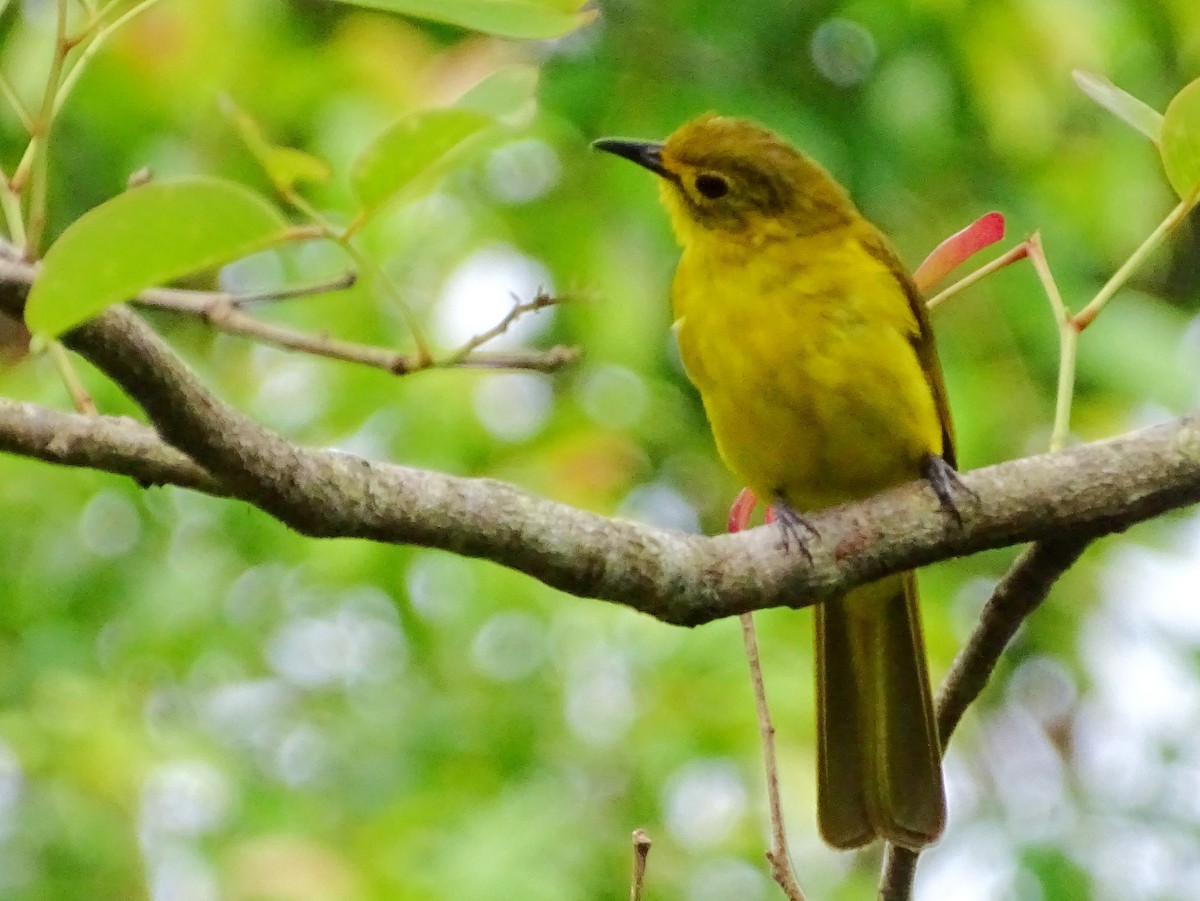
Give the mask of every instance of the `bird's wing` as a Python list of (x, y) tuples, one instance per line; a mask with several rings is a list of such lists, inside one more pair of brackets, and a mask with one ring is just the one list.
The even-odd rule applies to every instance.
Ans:
[(942, 457), (953, 467), (957, 468), (954, 433), (948, 398), (925, 303), (912, 279), (885, 237), (873, 226), (863, 220), (865, 227), (860, 238), (865, 249), (889, 270), (905, 292), (917, 326), (917, 332), (910, 338), (934, 398), (942, 428), (943, 446)]

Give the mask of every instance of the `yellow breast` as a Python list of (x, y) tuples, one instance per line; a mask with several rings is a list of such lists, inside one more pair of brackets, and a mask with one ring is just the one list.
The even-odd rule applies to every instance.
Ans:
[(701, 394), (719, 451), (729, 467), (764, 499), (780, 496), (797, 510), (813, 510), (870, 495), (886, 487), (919, 477), (924, 455), (942, 452), (942, 432), (936, 404), (914, 347), (920, 330), (902, 285), (884, 263), (868, 252), (849, 228), (798, 239), (765, 241), (759, 247), (696, 235), (686, 245), (673, 288), (677, 335), (685, 367)]

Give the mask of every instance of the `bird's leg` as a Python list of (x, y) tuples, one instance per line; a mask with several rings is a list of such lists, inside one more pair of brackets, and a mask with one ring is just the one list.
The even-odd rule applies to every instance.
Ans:
[(947, 513), (961, 526), (963, 521), (961, 513), (954, 499), (954, 492), (961, 492), (977, 500), (977, 495), (961, 481), (956, 470), (939, 454), (931, 453), (926, 455), (922, 462), (922, 475), (927, 480), (938, 499), (943, 510)]
[(813, 558), (808, 546), (809, 538), (820, 538), (819, 530), (809, 520), (789, 505), (783, 498), (781, 492), (775, 492), (774, 501), (768, 512), (773, 515), (773, 519), (778, 522), (781, 534), (781, 546), (785, 553), (791, 551), (793, 543), (799, 552), (811, 563)]

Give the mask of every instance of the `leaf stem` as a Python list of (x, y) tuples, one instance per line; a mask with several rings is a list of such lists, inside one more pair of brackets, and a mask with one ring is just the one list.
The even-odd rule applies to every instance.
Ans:
[(1200, 184), (1186, 195), (1143, 242), (1134, 251), (1102, 287), (1095, 296), (1072, 320), (1079, 332), (1088, 327), (1102, 309), (1128, 280), (1132, 274), (1159, 245), (1166, 235), (1181, 223), (1200, 200)]
[(21, 248), (27, 246), (27, 238), (25, 230), (23, 210), (19, 193), (13, 190), (10, 184), (5, 180), (4, 184), (0, 185), (0, 208), (9, 231), (9, 237), (14, 244)]
[(290, 187), (279, 191), (285, 200), (310, 219), (323, 236), (339, 245), (357, 266), (359, 273), (379, 284), (383, 291), (388, 295), (399, 310), (416, 346), (416, 369), (424, 369), (436, 365), (428, 343), (414, 314), (402, 296), (398, 287), (377, 262), (362, 252), (354, 243), (349, 229), (338, 229), (296, 190)]
[(1023, 243), (1009, 250), (1004, 254), (975, 270), (927, 300), (926, 307), (931, 310), (950, 298), (976, 283), (994, 272), (1024, 258), (1028, 252), (1027, 244)]
[(59, 341), (50, 341), (49, 346), (49, 353), (77, 412), (84, 415), (96, 415), (98, 411), (93, 399), (80, 379), (74, 367), (66, 350)]
[(0, 93), (12, 109), (27, 132), (32, 133), (33, 123), (29, 113), (6, 77), (0, 72)]
[(47, 217), (48, 145), (54, 117), (55, 97), (60, 84), (67, 54), (72, 49), (67, 34), (68, 0), (58, 0), (54, 51), (47, 77), (40, 110), (30, 126), (31, 137), (24, 156), (13, 179), (19, 190), (24, 183), (24, 174), (28, 170), (30, 181), (30, 191), (24, 252), (26, 257), (32, 259), (39, 255)]
[[(101, 28), (89, 39), (75, 62), (57, 87), (53, 110), (56, 115), (67, 100), (87, 65), (95, 55), (114, 33), (127, 24), (134, 18), (162, 1), (160, 0), (142, 0), (138, 4), (108, 24)], [(92, 22), (97, 22), (104, 17), (116, 3), (110, 3), (100, 10)]]
[(1050, 444), (1050, 451), (1060, 450), (1065, 446), (1069, 436), (1076, 368), (1076, 353), (1079, 330), (1064, 302), (1060, 291), (1050, 270), (1039, 232), (1035, 232), (1027, 241), (1029, 259), (1042, 285), (1053, 312), (1059, 335), (1060, 355), (1056, 397), (1055, 415)]

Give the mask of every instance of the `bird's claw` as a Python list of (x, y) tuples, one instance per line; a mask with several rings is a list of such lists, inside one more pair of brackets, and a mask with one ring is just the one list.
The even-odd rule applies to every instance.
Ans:
[(922, 465), (922, 475), (930, 484), (943, 510), (954, 519), (957, 525), (962, 526), (963, 517), (954, 497), (955, 492), (963, 494), (977, 501), (979, 495), (962, 482), (956, 470), (939, 454), (930, 453), (924, 459)]
[(811, 521), (792, 508), (777, 495), (775, 502), (772, 506), (773, 517), (779, 526), (781, 535), (781, 547), (785, 553), (791, 552), (793, 546), (811, 563), (813, 559), (808, 543), (811, 538), (820, 539), (820, 533)]

